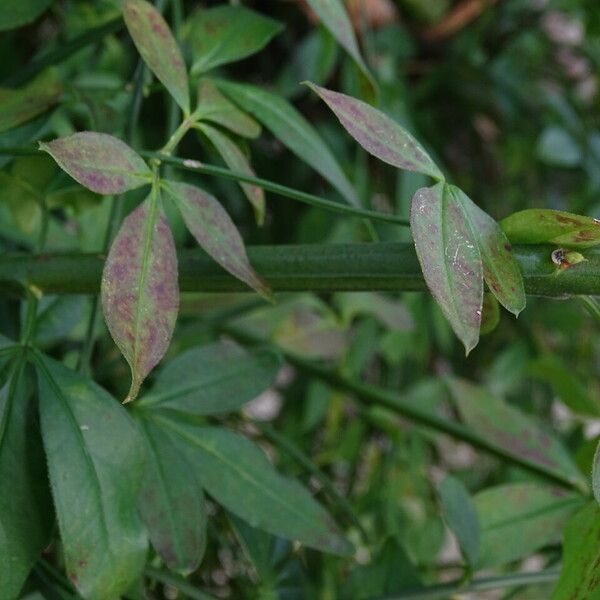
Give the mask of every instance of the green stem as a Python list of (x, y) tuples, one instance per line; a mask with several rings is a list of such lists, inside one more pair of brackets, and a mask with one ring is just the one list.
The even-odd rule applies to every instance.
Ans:
[(172, 587), (178, 590), (186, 596), (195, 600), (215, 600), (214, 597), (200, 590), (181, 577), (176, 575), (151, 566), (146, 566), (144, 570), (145, 574), (149, 578)]
[[(253, 246), (247, 248), (249, 259), (253, 266), (275, 292), (390, 291), (426, 291), (426, 285), (412, 244), (387, 242), (368, 244), (322, 244), (267, 246)], [(105, 256), (101, 254), (73, 254), (40, 255), (18, 254), (0, 254), (0, 289), (22, 295), (24, 289), (33, 286), (44, 293), (63, 294), (93, 294), (98, 293)], [(581, 295), (600, 295), (600, 250), (587, 250), (587, 260), (555, 276), (550, 256), (553, 247), (542, 245), (517, 245), (512, 250), (523, 275), (526, 292), (530, 295), (564, 298)], [(246, 285), (227, 273), (199, 249), (185, 249), (178, 253), (180, 291), (231, 292), (250, 291)]]
[(582, 296), (578, 298), (580, 302), (595, 321), (597, 325), (600, 325), (600, 306), (595, 298), (588, 296)]
[(182, 169), (206, 175), (214, 176), (235, 181), (253, 184), (266, 190), (279, 195), (302, 202), (306, 204), (334, 212), (402, 226), (410, 226), (409, 221), (392, 214), (387, 214), (375, 211), (357, 208), (349, 205), (332, 201), (261, 178), (235, 172), (225, 168), (200, 162), (195, 160), (169, 156), (159, 152), (141, 151), (141, 155), (146, 158), (159, 161)]
[(377, 600), (445, 600), (458, 594), (462, 595), (491, 590), (526, 586), (553, 582), (558, 578), (560, 573), (558, 569), (553, 568), (537, 572), (525, 572), (493, 577), (488, 577), (476, 579), (467, 584), (463, 584), (459, 581), (427, 587), (418, 591), (385, 596)]
[[(506, 462), (514, 464), (553, 483), (578, 490), (583, 493), (590, 493), (583, 486), (579, 479), (574, 479), (526, 457), (513, 452), (508, 448), (496, 444), (491, 440), (475, 431), (458, 423), (438, 416), (405, 399), (394, 391), (362, 382), (356, 379), (342, 375), (284, 349), (277, 347), (290, 364), (308, 375), (316, 377), (335, 388), (354, 395), (367, 404), (384, 406), (397, 414), (423, 426), (451, 436)], [(255, 344), (268, 345), (269, 341), (242, 329), (229, 325), (224, 325), (221, 330), (244, 344)]]

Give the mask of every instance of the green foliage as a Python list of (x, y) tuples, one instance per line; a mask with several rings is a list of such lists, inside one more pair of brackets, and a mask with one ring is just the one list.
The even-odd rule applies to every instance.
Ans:
[(595, 423), (600, 407), (597, 329), (600, 261), (598, 211), (600, 138), (596, 70), (600, 60), (600, 23), (593, 1), (537, 3), (509, 0), (484, 7), (446, 2), (348, 3), (338, 0), (272, 4), (143, 0), (60, 1), (4, 1), (0, 15), (0, 217), (0, 598), (4, 600), (154, 598), (325, 599), (444, 598), (496, 589), (498, 598), (598, 598), (599, 451)]

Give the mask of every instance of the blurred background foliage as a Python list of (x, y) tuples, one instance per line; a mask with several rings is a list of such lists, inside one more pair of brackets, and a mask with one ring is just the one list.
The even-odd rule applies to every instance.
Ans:
[[(535, 483), (534, 476), (444, 436), (420, 428), (382, 408), (368, 407), (291, 367), (283, 369), (277, 385), (226, 422), (261, 440), (281, 470), (306, 481), (345, 526), (358, 551), (352, 560), (335, 559), (268, 536), (213, 506), (205, 560), (191, 579), (220, 598), (375, 598), (463, 576), (465, 565), (437, 489), (449, 472), (464, 485), (477, 510), (483, 491), (498, 490), (479, 518), (480, 524), (509, 503), (514, 521), (494, 543), (515, 550), (489, 558), (484, 573), (542, 569), (560, 561), (560, 534), (570, 510), (560, 514), (551, 506), (543, 535), (527, 530), (529, 503), (496, 486)], [(347, 2), (365, 58), (379, 85), (378, 105), (414, 133), (454, 182), (496, 219), (531, 206), (553, 208), (594, 216), (600, 215), (600, 96), (598, 92), (600, 56), (600, 7), (596, 0), (352, 0)], [(409, 401), (449, 419), (457, 415), (441, 378), (452, 373), (480, 385), (557, 433), (584, 474), (589, 474), (600, 429), (600, 346), (597, 326), (574, 298), (562, 301), (531, 297), (518, 321), (504, 313), (468, 359), (429, 295), (413, 293), (369, 294), (283, 295), (273, 307), (240, 295), (186, 295), (170, 355), (220, 336), (216, 324), (235, 323), (291, 351), (337, 367), (344, 375), (397, 391)], [(292, 101), (324, 137), (358, 192), (364, 206), (408, 216), (410, 197), (426, 180), (418, 174), (400, 172), (365, 155), (300, 81), (307, 79), (364, 98), (357, 69), (302, 2), (278, 1), (242, 3), (283, 23), (285, 27), (262, 52), (212, 72), (229, 79), (264, 86)], [(51, 211), (47, 251), (102, 251), (110, 204), (77, 185), (47, 157), (0, 158), (0, 244), (4, 251), (32, 249), (41, 223), (38, 195), (44, 193)], [(126, 136), (137, 56), (128, 37), (116, 32), (74, 54), (56, 67), (64, 89), (60, 104), (49, 113), (0, 134), (0, 148), (88, 129)], [(266, 225), (258, 227), (238, 185), (208, 178), (201, 183), (224, 203), (249, 245), (357, 241), (369, 241), (363, 224), (267, 194)], [(31, 23), (0, 33), (0, 81), (8, 81), (39, 51), (49, 51), (116, 16), (119, 3), (107, 0), (60, 0)], [(342, 200), (325, 181), (266, 130), (256, 140), (237, 139), (259, 176), (336, 200)], [(73, 365), (91, 311), (88, 297), (44, 298), (37, 325), (37, 343)], [(157, 149), (169, 130), (167, 94), (147, 74), (140, 124), (131, 134), (134, 148)], [(93, 377), (121, 398), (129, 383), (126, 365), (105, 331), (93, 357)], [(362, 527), (358, 528), (310, 473), (269, 431), (276, 431), (330, 477)], [(181, 144), (177, 155), (219, 164), (214, 148), (191, 134)], [(473, 595), (477, 598), (548, 599), (552, 585)], [(13, 337), (19, 325), (19, 304), (0, 299), (0, 330)], [(375, 224), (380, 240), (410, 241), (408, 229)], [(174, 586), (151, 586), (153, 597), (178, 598)], [(171, 215), (179, 245), (191, 242), (175, 215)], [(182, 2), (184, 19), (198, 7), (217, 2)], [(130, 209), (142, 199), (134, 190), (124, 200)], [(173, 24), (169, 5), (165, 16)], [(522, 543), (531, 534), (533, 545)]]

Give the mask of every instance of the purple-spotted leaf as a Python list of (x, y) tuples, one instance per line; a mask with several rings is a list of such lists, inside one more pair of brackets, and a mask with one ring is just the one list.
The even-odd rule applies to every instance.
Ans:
[(209, 79), (203, 78), (198, 85), (198, 105), (194, 114), (199, 121), (207, 121), (220, 125), (241, 136), (249, 138), (255, 138), (259, 136), (261, 131), (260, 125), (251, 117), (226, 98), (218, 89), (214, 82)]
[(168, 348), (177, 317), (179, 301), (176, 249), (170, 228), (158, 199), (151, 195), (125, 219), (111, 247), (103, 272), (101, 291), (103, 310), (110, 333), (129, 364), (132, 372), (132, 385), (125, 402), (135, 399), (141, 384), (147, 375), (159, 362)]
[(31, 82), (18, 89), (0, 88), (0, 133), (23, 123), (42, 113), (58, 102), (62, 92), (62, 85), (54, 68), (43, 72)]
[[(227, 165), (232, 170), (246, 175), (255, 176), (255, 173), (250, 165), (248, 160), (244, 154), (236, 144), (227, 136), (223, 134), (217, 129), (206, 124), (199, 124), (198, 129), (204, 133), (212, 143)], [(254, 210), (256, 220), (259, 225), (263, 225), (265, 214), (265, 197), (262, 188), (248, 183), (240, 183), (241, 187), (252, 206)]]
[(511, 243), (527, 244), (550, 243), (569, 248), (586, 248), (600, 244), (600, 220), (567, 212), (549, 209), (528, 209), (513, 214), (502, 220), (500, 225)]
[(166, 22), (159, 12), (149, 3), (144, 0), (124, 0), (123, 5), (123, 15), (128, 30), (141, 56), (150, 69), (163, 84), (171, 95), (187, 115), (190, 110), (189, 84), (185, 64), (180, 50)]
[(406, 130), (384, 113), (366, 103), (341, 93), (335, 92), (307, 82), (308, 86), (324, 100), (334, 113), (347, 131), (366, 151), (383, 161), (404, 170), (419, 172), (428, 175), (437, 180), (443, 180), (444, 176), (419, 142)]
[(265, 298), (270, 298), (271, 292), (267, 285), (256, 273), (249, 262), (242, 238), (230, 217), (215, 197), (192, 185), (170, 181), (163, 181), (164, 188), (180, 211), (187, 227), (203, 249), (220, 265), (230, 273), (250, 286)]
[(481, 255), (466, 213), (462, 205), (442, 182), (432, 187), (419, 189), (412, 198), (411, 219), (411, 229), (418, 258), (428, 287), (456, 334), (463, 343), (468, 354), (478, 343), (482, 311), (483, 291), (483, 269)]
[(557, 477), (571, 481), (573, 485), (584, 488), (587, 484), (562, 443), (532, 417), (507, 404), (484, 389), (469, 382), (458, 378), (448, 378), (446, 382), (462, 421), (468, 426), (498, 448), (521, 460), (553, 472)]
[(517, 263), (512, 254), (510, 245), (508, 240), (496, 221), (481, 209), (461, 190), (455, 186), (448, 185), (448, 191), (461, 203), (466, 214), (471, 223), (471, 228), (474, 234), (482, 259), (484, 279), (490, 290), (502, 305), (513, 314), (517, 315), (524, 309), (526, 301), (523, 279)]
[(152, 173), (143, 159), (124, 142), (108, 134), (89, 132), (79, 132), (67, 137), (59, 138), (47, 143), (39, 142), (40, 149), (49, 153), (60, 167), (85, 187), (100, 194), (118, 194), (151, 183)]

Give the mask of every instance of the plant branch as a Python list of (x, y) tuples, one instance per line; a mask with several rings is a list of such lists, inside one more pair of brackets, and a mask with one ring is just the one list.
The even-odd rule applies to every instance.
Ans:
[[(323, 292), (346, 291), (426, 291), (426, 285), (412, 244), (403, 243), (328, 244), (261, 246), (248, 247), (248, 255), (253, 266), (276, 292), (295, 292), (304, 291)], [(0, 290), (23, 294), (23, 290), (32, 285), (44, 294), (94, 294), (98, 292), (105, 256), (98, 254), (75, 254), (0, 254)], [(585, 250), (587, 260), (555, 275), (555, 268), (550, 257), (553, 247), (546, 245), (518, 245), (513, 248), (514, 255), (522, 271), (527, 294), (562, 298), (581, 295), (600, 295), (600, 250)], [(198, 248), (179, 251), (179, 282), (181, 291), (224, 292), (250, 291), (246, 285), (227, 273)]]

